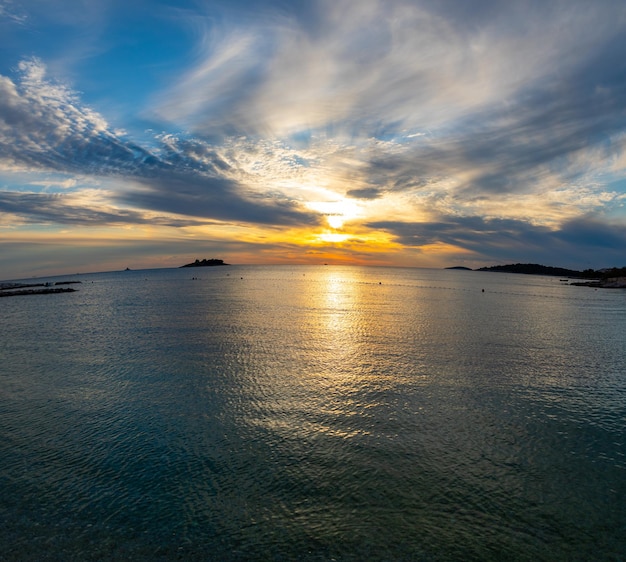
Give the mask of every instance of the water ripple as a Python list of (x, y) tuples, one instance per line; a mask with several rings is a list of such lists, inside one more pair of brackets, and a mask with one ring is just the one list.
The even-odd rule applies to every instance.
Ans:
[(618, 559), (626, 550), (624, 541), (626, 357), (621, 340), (626, 302), (617, 293), (578, 292), (543, 279), (421, 270), (349, 268), (250, 268), (229, 276), (221, 269), (192, 282), (180, 271), (120, 275), (96, 276), (68, 301), (7, 302), (0, 348), (0, 422), (1, 558), (53, 560), (211, 560), (493, 560)]

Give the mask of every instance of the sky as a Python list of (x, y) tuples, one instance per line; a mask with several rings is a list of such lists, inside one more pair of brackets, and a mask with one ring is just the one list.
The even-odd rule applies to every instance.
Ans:
[(66, 273), (179, 266), (195, 259), (218, 258), (233, 264), (362, 264), (417, 267), (480, 266), (522, 262), (581, 269), (626, 266), (626, 2), (620, 0), (223, 0), (0, 0), (0, 280)]

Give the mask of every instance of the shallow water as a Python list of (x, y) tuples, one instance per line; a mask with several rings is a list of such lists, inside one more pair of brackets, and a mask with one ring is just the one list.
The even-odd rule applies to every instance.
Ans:
[(626, 348), (626, 291), (567, 286), (555, 278), (463, 271), (326, 266), (231, 267), (140, 271), (81, 275), (77, 293), (8, 298), (0, 300), (0, 559), (79, 560), (109, 559), (288, 560), (618, 560), (626, 558)]

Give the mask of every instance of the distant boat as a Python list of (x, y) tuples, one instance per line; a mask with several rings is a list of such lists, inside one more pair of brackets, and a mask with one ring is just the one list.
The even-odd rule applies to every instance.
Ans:
[(126, 271), (130, 271), (132, 270), (128, 267), (124, 270)]

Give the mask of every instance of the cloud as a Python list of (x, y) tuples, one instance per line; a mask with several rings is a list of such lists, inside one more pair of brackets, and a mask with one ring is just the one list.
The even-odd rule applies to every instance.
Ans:
[(97, 174), (108, 174), (132, 169), (140, 156), (147, 156), (141, 148), (123, 141), (110, 132), (107, 122), (96, 112), (87, 107), (81, 106), (76, 95), (64, 85), (46, 80), (46, 67), (38, 58), (20, 62), (20, 79), (19, 86), (6, 76), (0, 76), (0, 163), (5, 169), (24, 170), (43, 170), (77, 172), (90, 170)]
[(28, 19), (26, 14), (23, 10), (22, 7), (11, 0), (0, 0), (0, 24), (4, 22), (8, 22), (12, 24), (24, 24)]
[[(149, 4), (103, 3), (82, 15), (62, 7), (46, 20), (39, 4), (26, 4), (47, 40), (31, 49), (48, 59), (23, 59), (16, 72), (0, 74), (0, 169), (3, 173), (0, 210), (16, 222), (91, 226), (151, 224), (179, 227), (216, 223), (225, 228), (251, 228), (258, 239), (281, 231), (310, 242), (323, 229), (357, 253), (381, 230), (393, 236), (399, 247), (411, 253), (429, 245), (446, 244), (490, 261), (494, 258), (536, 261), (549, 253), (574, 260), (577, 240), (585, 257), (605, 247), (608, 262), (623, 239), (626, 151), (626, 7), (622, 1), (604, 0), (601, 7), (579, 0), (499, 2), (489, 0), (461, 3), (454, 0), (233, 0), (156, 6), (141, 22), (141, 40), (152, 55), (144, 60), (137, 51), (137, 76), (123, 74), (132, 64), (119, 62), (120, 35)], [(85, 103), (99, 86), (96, 72), (84, 70), (85, 57), (117, 78), (106, 102)], [(10, 43), (18, 53), (29, 37), (13, 22)], [(139, 108), (142, 120), (119, 118), (128, 108), (148, 98), (151, 106)], [(42, 47), (57, 39), (60, 28), (68, 32), (68, 42), (50, 54)], [(175, 52), (153, 42), (156, 19)], [(329, 204), (338, 206), (334, 226), (320, 209)], [(0, 14), (17, 13), (14, 5), (0, 0)], [(77, 80), (74, 87), (50, 78), (49, 73)], [(161, 48), (167, 61), (151, 74)], [(157, 83), (169, 85), (161, 91), (147, 91)]]
[(354, 189), (348, 190), (346, 194), (347, 197), (359, 199), (377, 199), (383, 196), (383, 192), (378, 188), (370, 187), (371, 188)]
[[(459, 256), (469, 251), (474, 260), (505, 263), (542, 261), (549, 264), (557, 262), (566, 266), (579, 267), (583, 264), (594, 264), (593, 267), (602, 267), (609, 263), (620, 264), (624, 263), (623, 249), (626, 245), (626, 225), (606, 223), (592, 217), (581, 217), (567, 222), (557, 229), (533, 225), (527, 221), (493, 219), (474, 216), (470, 217), (448, 217), (436, 222), (412, 223), (393, 221), (370, 222), (369, 227), (385, 231), (393, 235), (398, 243), (408, 247), (421, 247), (436, 244), (450, 245), (459, 249)], [(598, 251), (602, 247), (602, 259), (608, 261), (598, 264)]]
[[(622, 33), (624, 9), (616, 2), (608, 2), (603, 12), (585, 4), (526, 2), (503, 4), (482, 1), (466, 11), (458, 2), (419, 2), (366, 0), (328, 1), (313, 2), (305, 20), (287, 12), (267, 11), (243, 21), (224, 18), (217, 29), (211, 16), (206, 17), (198, 59), (160, 99), (154, 110), (164, 118), (192, 128), (197, 134), (213, 134), (218, 130), (268, 134), (283, 136), (310, 129), (363, 136), (397, 133), (405, 129), (450, 127), (470, 114), (483, 115), (486, 109), (497, 110), (523, 96), (534, 85), (573, 73), (578, 65)], [(564, 86), (555, 98), (568, 92)]]
[(235, 197), (231, 191), (232, 183), (228, 180), (213, 179), (208, 183), (205, 178), (186, 175), (168, 174), (162, 177), (155, 177), (147, 179), (137, 179), (137, 188), (129, 188), (115, 198), (120, 202), (141, 208), (152, 209), (184, 216), (215, 218), (229, 222), (245, 222), (266, 225), (315, 225), (318, 221), (314, 214), (303, 211), (299, 204), (284, 197), (274, 197), (270, 194), (253, 198)]
[(0, 191), (0, 214), (12, 215), (19, 218), (14, 224), (19, 220), (27, 224), (61, 224), (69, 226), (96, 226), (100, 227), (115, 225), (155, 225), (175, 227), (188, 226), (204, 222), (187, 219), (178, 219), (166, 216), (160, 216), (148, 212), (116, 208), (106, 204), (99, 193), (59, 194), (27, 193)]
[[(80, 103), (75, 93), (64, 85), (46, 80), (46, 67), (37, 58), (20, 63), (21, 80), (17, 84), (7, 77), (0, 76), (0, 163), (4, 169), (21, 172), (52, 172), (123, 180), (123, 185), (111, 194), (111, 204), (133, 205), (188, 217), (271, 224), (311, 224), (316, 220), (313, 214), (285, 196), (270, 193), (264, 196), (245, 192), (228, 162), (207, 142), (164, 136), (155, 140), (155, 146), (148, 149), (116, 134), (101, 115)], [(99, 217), (105, 222), (125, 216), (132, 224), (139, 215), (120, 210), (110, 213), (92, 212), (87, 208), (82, 216), (73, 207), (67, 207), (67, 217), (63, 218), (63, 198), (46, 201), (53, 205), (50, 214), (43, 213), (41, 203), (44, 199), (35, 195), (14, 197), (4, 194), (4, 205), (13, 213), (62, 222), (91, 221)]]
[(79, 181), (75, 178), (67, 178), (69, 179), (59, 180), (49, 179), (37, 181), (31, 181), (29, 185), (36, 186), (41, 186), (45, 188), (49, 188), (54, 186), (59, 187), (65, 189), (70, 189), (76, 187)]
[(616, 253), (622, 253), (622, 258), (620, 262), (614, 262), (622, 264), (626, 263), (626, 258), (623, 254), (623, 251), (626, 246), (626, 226), (622, 224), (615, 224), (607, 223), (592, 217), (582, 217), (566, 222), (555, 235), (555, 236), (573, 247), (584, 248), (587, 250), (602, 249), (603, 251), (608, 249)]
[(511, 4), (483, 1), (473, 3), (470, 11), (457, 2), (358, 1), (311, 3), (306, 18), (299, 17), (299, 10), (260, 12), (242, 22), (224, 18), (218, 31), (207, 16), (197, 61), (158, 100), (153, 112), (174, 125), (188, 127), (199, 137), (218, 138), (234, 134), (302, 143), (324, 155), (320, 165), (347, 184), (347, 196), (362, 198), (431, 192), (432, 200), (454, 202), (457, 210), (480, 199), (544, 193), (571, 187), (603, 190), (596, 177), (605, 171), (606, 161), (623, 159), (626, 122), (626, 63), (621, 55), (626, 49), (626, 10), (620, 2), (608, 1), (601, 11), (585, 3), (528, 1)]

